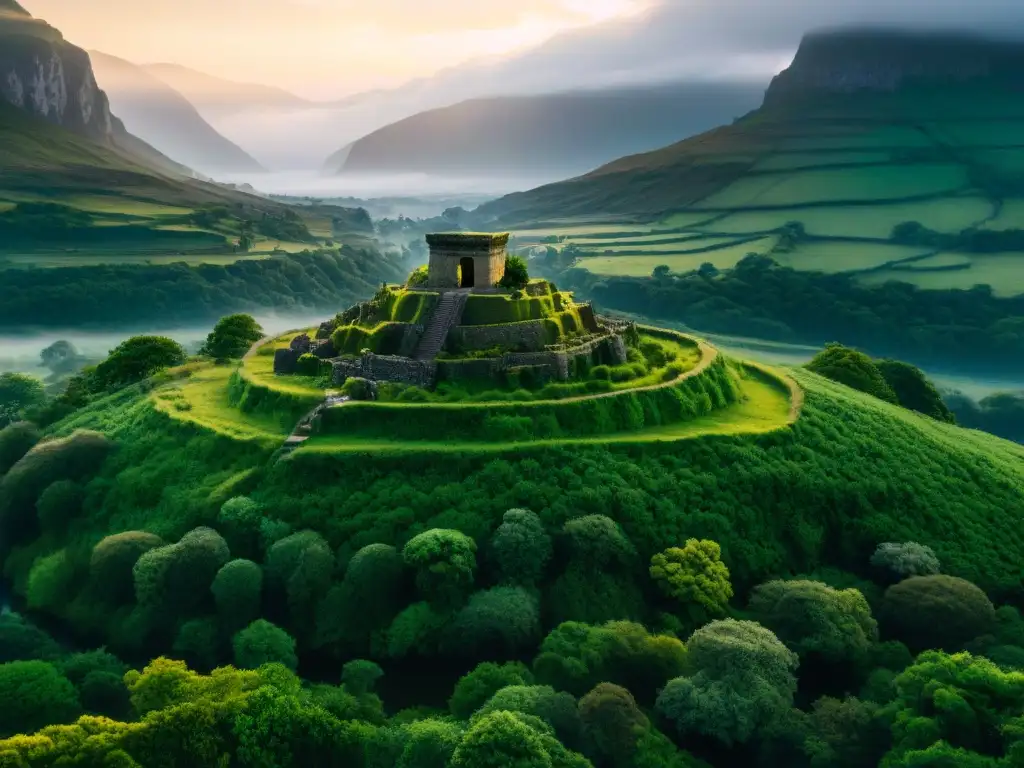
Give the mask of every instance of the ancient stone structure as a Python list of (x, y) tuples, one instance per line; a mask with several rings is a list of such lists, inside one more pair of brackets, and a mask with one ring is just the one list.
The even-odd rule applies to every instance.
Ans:
[(427, 235), (430, 252), (427, 288), (434, 290), (450, 290), (462, 288), (492, 288), (504, 277), (507, 244), (509, 239), (509, 233), (492, 234), (478, 233), (440, 233)]

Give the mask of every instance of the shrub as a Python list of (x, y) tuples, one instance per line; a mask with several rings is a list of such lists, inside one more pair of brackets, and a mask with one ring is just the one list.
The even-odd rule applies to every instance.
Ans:
[(81, 705), (86, 712), (116, 719), (127, 720), (130, 714), (130, 705), (128, 691), (123, 680), (123, 675), (104, 671), (93, 671), (86, 676), (78, 688)]
[(30, 733), (50, 724), (71, 722), (81, 712), (78, 696), (73, 685), (53, 664), (42, 661), (15, 661), (0, 665), (0, 715), (0, 738), (16, 733)]
[(552, 554), (552, 543), (539, 517), (535, 513), (522, 509), (511, 509), (504, 514), (502, 523), (491, 537), (490, 550), (498, 580), (503, 583), (530, 587), (540, 582)]
[(880, 614), (882, 626), (888, 635), (905, 643), (913, 650), (918, 651), (931, 648), (958, 650), (969, 640), (989, 632), (995, 624), (995, 610), (988, 598), (976, 585), (959, 578), (943, 575), (913, 576), (893, 586), (886, 591)]
[(263, 330), (252, 316), (245, 314), (233, 314), (220, 319), (215, 326), (201, 349), (199, 353), (218, 359), (240, 358), (249, 350), (252, 345), (263, 337)]
[(218, 514), (218, 525), (223, 531), (233, 553), (255, 560), (260, 559), (263, 551), (290, 533), (287, 525), (265, 515), (259, 505), (248, 497), (238, 496), (230, 499), (223, 504)]
[(721, 549), (715, 541), (689, 539), (683, 548), (670, 548), (652, 557), (649, 573), (664, 594), (683, 604), (686, 613), (695, 624), (703, 624), (711, 617), (724, 615), (733, 592), (729, 579), (729, 570), (721, 560)]
[(555, 580), (545, 595), (548, 620), (554, 623), (576, 621), (597, 624), (618, 620), (641, 620), (645, 606), (643, 593), (637, 586), (630, 572), (624, 573), (619, 570), (592, 570), (571, 562), (568, 569)]
[(372, 693), (378, 680), (382, 677), (384, 673), (380, 666), (373, 662), (365, 660), (355, 660), (344, 664), (342, 672), (342, 683), (348, 692), (356, 696)]
[(133, 569), (136, 597), (140, 605), (157, 610), (169, 616), (181, 616), (202, 605), (208, 598), (213, 580), (220, 569), (231, 558), (228, 545), (218, 532), (201, 526), (186, 534), (175, 544), (152, 549), (140, 556)]
[(263, 572), (259, 565), (249, 560), (237, 559), (225, 564), (217, 573), (211, 585), (219, 616), (229, 631), (235, 631), (249, 624), (259, 616), (262, 602)]
[(104, 600), (115, 605), (127, 602), (134, 595), (133, 578), (133, 568), (141, 556), (147, 552), (164, 545), (163, 540), (154, 534), (142, 531), (128, 531), (104, 537), (93, 549), (90, 561), (90, 580), (94, 594)]
[(631, 693), (623, 687), (608, 683), (601, 683), (579, 700), (579, 714), (587, 737), (598, 753), (612, 765), (629, 765), (639, 740), (650, 727), (648, 719), (639, 708)]
[(570, 556), (575, 563), (582, 565), (589, 569), (600, 570), (611, 567), (630, 565), (636, 557), (636, 550), (617, 523), (608, 517), (601, 515), (590, 515), (570, 520), (563, 526), (563, 533)]
[(521, 289), (526, 287), (530, 280), (527, 263), (523, 258), (516, 256), (508, 256), (506, 259), (504, 275), (500, 281), (499, 286), (506, 289)]
[(29, 574), (26, 597), (29, 607), (35, 610), (45, 610), (57, 612), (68, 603), (69, 596), (76, 590), (76, 576), (75, 569), (68, 556), (67, 551), (62, 549), (47, 556), (39, 558), (35, 561)]
[(837, 344), (830, 344), (805, 366), (810, 370), (832, 380), (891, 403), (898, 404), (898, 398), (872, 359), (863, 353)]
[(471, 596), (467, 605), (459, 611), (446, 631), (444, 646), (447, 652), (457, 656), (473, 658), (488, 657), (514, 657), (523, 651), (536, 646), (540, 636), (540, 612), (537, 598), (522, 588), (510, 587), (497, 587)]
[(875, 360), (875, 365), (886, 382), (895, 394), (899, 404), (905, 408), (919, 412), (937, 420), (954, 424), (956, 420), (937, 389), (919, 368), (901, 361), (888, 359)]
[(413, 538), (403, 547), (402, 555), (404, 563), (416, 571), (416, 584), (421, 594), (429, 600), (444, 604), (458, 601), (473, 585), (476, 566), (476, 544), (472, 539), (456, 530), (432, 529)]
[(236, 666), (245, 669), (257, 669), (266, 664), (278, 663), (293, 671), (297, 668), (298, 662), (295, 649), (295, 641), (286, 631), (263, 619), (259, 619), (235, 635), (233, 640), (234, 658)]
[(6, 473), (39, 442), (41, 434), (36, 426), (29, 422), (22, 421), (8, 424), (0, 429), (0, 477)]
[(516, 712), (536, 717), (544, 722), (554, 730), (556, 736), (563, 744), (572, 749), (580, 749), (583, 729), (575, 698), (568, 693), (557, 692), (549, 686), (531, 685), (519, 685), (502, 688), (493, 695), (474, 716), (475, 721), (493, 712), (502, 711)]
[(348, 396), (351, 400), (358, 401), (368, 401), (374, 399), (374, 389), (372, 383), (365, 378), (355, 377), (350, 377), (345, 382), (341, 390), (342, 394)]
[(519, 662), (508, 662), (500, 665), (492, 662), (484, 662), (462, 677), (456, 685), (452, 696), (449, 700), (449, 707), (453, 715), (460, 719), (467, 719), (490, 699), (497, 691), (509, 686), (532, 685), (534, 680), (533, 675), (527, 667)]
[(294, 625), (312, 624), (317, 603), (326, 593), (330, 586), (335, 566), (334, 553), (321, 535), (313, 531), (301, 531), (278, 541), (268, 551), (265, 566), (268, 587), (273, 598), (285, 599)]
[(0, 373), (0, 428), (5, 427), (16, 420), (18, 414), (24, 410), (40, 403), (46, 398), (43, 383), (36, 377), (21, 373), (11, 372)]
[(204, 618), (187, 621), (180, 626), (172, 646), (172, 650), (177, 657), (186, 661), (191, 668), (202, 670), (210, 670), (217, 666), (221, 655), (220, 631), (215, 619)]
[(691, 668), (695, 672), (689, 677), (678, 677), (668, 682), (657, 698), (657, 709), (676, 729), (683, 738), (693, 732), (714, 738), (727, 745), (748, 742), (757, 732), (791, 707), (797, 684), (793, 672), (797, 666), (797, 656), (786, 648), (771, 631), (755, 623), (730, 619), (713, 622), (695, 631), (688, 644)]
[(411, 656), (429, 656), (436, 653), (439, 638), (449, 619), (448, 615), (440, 611), (433, 605), (427, 602), (418, 602), (409, 606), (397, 615), (386, 630), (383, 649), (384, 654), (392, 658), (405, 658)]
[(296, 364), (296, 373), (303, 376), (316, 377), (324, 373), (325, 369), (331, 367), (329, 363), (313, 354), (309, 353), (305, 353), (300, 356)]
[(774, 632), (779, 639), (799, 655), (815, 654), (829, 662), (856, 661), (864, 658), (869, 649), (878, 640), (877, 624), (863, 595), (855, 589), (837, 590), (819, 582), (798, 580), (790, 581), (776, 580), (757, 587), (751, 596), (749, 608), (753, 618)]
[(893, 542), (879, 544), (871, 559), (871, 565), (887, 572), (889, 576), (898, 580), (912, 576), (925, 576), (938, 574), (940, 570), (940, 563), (938, 557), (930, 547), (914, 542), (897, 543)]
[(477, 720), (466, 733), (453, 755), (450, 764), (451, 768), (506, 768), (512, 766), (516, 768), (587, 768), (588, 762), (580, 756), (565, 749), (539, 719), (516, 713), (499, 710)]
[(0, 664), (13, 661), (32, 660), (50, 660), (58, 658), (61, 654), (61, 647), (51, 636), (16, 612), (0, 613)]
[(427, 265), (421, 265), (413, 270), (407, 278), (406, 285), (409, 288), (413, 288), (425, 286), (429, 278), (429, 271)]
[(58, 480), (47, 487), (41, 494), (36, 503), (37, 516), (42, 530), (53, 533), (63, 533), (69, 523), (79, 516), (81, 512), (83, 499), (83, 493), (80, 485), (70, 480)]
[(810, 759), (811, 768), (855, 768), (868, 765), (879, 765), (890, 741), (889, 733), (882, 719), (878, 717), (878, 706), (871, 702), (861, 701), (853, 697), (842, 700), (829, 697), (824, 697), (815, 701), (808, 720), (809, 733), (803, 745), (804, 752)]
[(97, 365), (93, 375), (96, 386), (102, 390), (113, 390), (142, 380), (162, 369), (179, 365), (186, 361), (186, 353), (182, 346), (169, 338), (158, 336), (137, 336), (128, 339), (115, 348), (106, 359)]

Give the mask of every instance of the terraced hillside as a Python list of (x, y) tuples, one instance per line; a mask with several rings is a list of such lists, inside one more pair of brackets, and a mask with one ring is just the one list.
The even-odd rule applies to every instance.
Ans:
[[(734, 124), (652, 153), (625, 158), (582, 177), (499, 200), (478, 210), (480, 215), (520, 229), (518, 243), (526, 247), (554, 238), (579, 248), (580, 265), (598, 274), (647, 276), (659, 264), (681, 273), (707, 262), (720, 269), (730, 267), (749, 252), (771, 255), (777, 262), (799, 269), (853, 274), (869, 284), (895, 279), (926, 288), (964, 288), (987, 283), (1003, 296), (1024, 293), (1024, 241), (1015, 230), (1024, 229), (1024, 107), (1007, 82), (1024, 68), (1020, 48), (978, 42), (866, 34), (839, 33), (808, 38), (790, 69), (775, 80), (761, 109)], [(896, 58), (906, 49), (918, 50), (921, 67)], [(883, 74), (904, 71), (905, 78), (889, 83)], [(945, 49), (952, 64), (933, 60)], [(920, 225), (917, 231), (896, 228), (909, 223)]]

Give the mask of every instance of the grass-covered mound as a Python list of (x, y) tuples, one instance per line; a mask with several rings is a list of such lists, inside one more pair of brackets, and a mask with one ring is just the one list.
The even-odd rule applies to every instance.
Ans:
[(531, 285), (527, 295), (490, 294), (473, 294), (468, 297), (461, 321), (462, 325), (473, 326), (484, 325), (495, 325), (545, 319), (566, 311), (572, 307), (572, 296), (558, 291), (547, 281), (537, 281)]

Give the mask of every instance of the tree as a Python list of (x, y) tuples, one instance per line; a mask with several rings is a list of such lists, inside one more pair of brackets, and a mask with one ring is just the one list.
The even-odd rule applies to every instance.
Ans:
[(662, 280), (668, 277), (671, 271), (669, 265), (662, 264), (655, 267), (652, 272), (652, 278), (656, 280)]
[(210, 670), (217, 666), (221, 656), (221, 642), (219, 628), (215, 619), (207, 618), (185, 621), (179, 628), (172, 647), (174, 654), (183, 659), (194, 669)]
[(94, 379), (99, 389), (104, 390), (116, 389), (142, 380), (162, 369), (179, 365), (185, 362), (186, 354), (181, 345), (169, 338), (157, 336), (137, 336), (128, 339), (113, 350), (106, 359), (97, 365), (94, 374)]
[(308, 530), (295, 533), (276, 542), (268, 550), (265, 565), (268, 594), (273, 601), (285, 600), (293, 625), (301, 627), (303, 631), (311, 631), (313, 627), (317, 602), (325, 595), (330, 586), (335, 566), (334, 554), (327, 542), (320, 534)]
[(53, 664), (42, 661), (14, 661), (0, 665), (0, 715), (0, 738), (16, 733), (31, 733), (49, 724), (71, 722), (80, 712), (78, 697), (73, 685)]
[(570, 520), (563, 526), (563, 534), (570, 557), (574, 562), (596, 571), (608, 568), (631, 565), (636, 556), (635, 548), (615, 521), (603, 515), (591, 515)]
[(19, 614), (12, 612), (8, 613), (0, 613), (0, 663), (25, 660), (56, 660), (61, 654), (61, 647), (51, 636)]
[(895, 394), (900, 405), (928, 416), (937, 420), (949, 423), (955, 423), (956, 419), (944, 401), (938, 390), (919, 368), (901, 361), (889, 359), (881, 359), (874, 363), (886, 382)]
[(121, 660), (112, 654), (103, 650), (94, 650), (85, 652), (73, 653), (61, 660), (57, 666), (78, 690), (83, 709), (89, 713), (127, 719), (130, 713), (130, 706), (127, 688), (122, 678), (129, 668)]
[(259, 565), (249, 560), (237, 559), (225, 564), (217, 573), (211, 585), (211, 589), (221, 620), (230, 631), (235, 631), (247, 625), (259, 616), (262, 600), (263, 572)]
[(247, 352), (252, 345), (263, 337), (264, 333), (261, 327), (251, 315), (245, 314), (232, 314), (219, 320), (201, 348), (200, 353), (214, 358), (218, 360), (240, 358)]
[(69, 595), (74, 593), (76, 570), (65, 549), (61, 549), (44, 557), (37, 558), (29, 573), (26, 595), (29, 607), (35, 610), (46, 610), (58, 613), (66, 605)]
[(530, 648), (535, 647), (540, 635), (540, 610), (537, 598), (522, 588), (512, 587), (497, 587), (490, 590), (475, 593), (457, 614), (447, 630), (443, 645), (447, 652), (460, 657), (513, 657)]
[(384, 634), (383, 643), (383, 653), (392, 658), (404, 658), (415, 655), (428, 656), (436, 654), (440, 637), (450, 618), (449, 614), (440, 610), (436, 605), (422, 601), (408, 606), (395, 617)]
[(689, 539), (683, 548), (670, 548), (652, 557), (649, 572), (663, 593), (681, 603), (692, 622), (697, 625), (704, 623), (711, 617), (724, 615), (733, 592), (730, 582), (730, 572), (721, 559), (721, 548), (715, 541)]
[(297, 668), (298, 662), (295, 649), (295, 640), (284, 630), (265, 620), (259, 619), (235, 635), (233, 641), (235, 664), (242, 669), (257, 669), (265, 664), (278, 663), (293, 671)]
[(83, 500), (83, 488), (78, 484), (69, 480), (58, 480), (47, 487), (41, 494), (36, 503), (36, 509), (42, 531), (55, 533), (64, 531), (69, 523), (77, 517), (81, 512)]
[(0, 374), (0, 429), (16, 421), (18, 416), (23, 410), (40, 403), (46, 398), (43, 383), (35, 377), (20, 373), (8, 372)]
[(545, 531), (539, 516), (529, 510), (511, 509), (504, 514), (502, 523), (496, 530), (490, 541), (490, 552), (498, 580), (503, 583), (529, 587), (536, 585), (541, 579), (552, 554), (551, 538)]
[(579, 700), (579, 713), (587, 736), (599, 754), (605, 758), (611, 766), (630, 766), (638, 742), (651, 726), (648, 719), (639, 708), (630, 692), (620, 686), (608, 683), (601, 683)]
[(0, 476), (5, 474), (37, 444), (41, 436), (40, 431), (33, 423), (21, 421), (5, 425), (0, 424)]
[(432, 529), (416, 536), (405, 545), (402, 552), (403, 562), (416, 571), (416, 584), (421, 594), (428, 600), (442, 604), (457, 603), (473, 585), (476, 566), (476, 545), (473, 539), (456, 530)]
[(502, 664), (484, 662), (462, 677), (456, 685), (452, 696), (449, 700), (449, 708), (456, 718), (467, 720), (499, 690), (508, 686), (533, 685), (534, 676), (527, 667), (520, 662), (509, 662)]
[(941, 569), (939, 560), (935, 553), (930, 547), (914, 542), (898, 543), (894, 542), (880, 543), (871, 558), (871, 565), (886, 572), (889, 577), (897, 581), (912, 576), (925, 576), (938, 574)]
[(218, 523), (230, 545), (232, 553), (255, 560), (261, 559), (264, 551), (291, 533), (289, 525), (266, 515), (257, 503), (247, 497), (240, 496), (229, 499), (222, 505), (217, 517)]
[(361, 696), (373, 692), (377, 682), (385, 674), (380, 666), (373, 662), (365, 660), (353, 660), (343, 665), (342, 678), (342, 684), (353, 696)]
[(133, 569), (136, 596), (140, 605), (157, 610), (169, 618), (186, 615), (209, 599), (211, 585), (217, 573), (231, 558), (226, 541), (213, 529), (201, 527), (188, 532), (177, 543), (149, 550), (140, 556)]
[(563, 692), (557, 692), (549, 686), (535, 685), (517, 685), (503, 688), (496, 692), (473, 716), (474, 721), (484, 717), (493, 712), (502, 711), (517, 712), (538, 718), (552, 728), (558, 740), (571, 749), (580, 749), (583, 741), (583, 727), (577, 707), (576, 699), (570, 694)]
[(506, 258), (504, 275), (499, 282), (499, 286), (508, 290), (515, 290), (524, 288), (530, 281), (527, 262), (522, 258), (518, 256), (509, 256)]
[(810, 370), (832, 380), (891, 403), (898, 404), (897, 396), (883, 376), (873, 360), (862, 352), (833, 343), (828, 345), (805, 366)]
[(129, 601), (134, 594), (133, 568), (142, 555), (165, 544), (162, 539), (154, 534), (142, 531), (128, 531), (104, 537), (93, 549), (90, 560), (90, 583), (95, 595), (103, 600), (116, 605)]
[(967, 641), (989, 632), (995, 624), (995, 610), (985, 593), (972, 583), (955, 577), (943, 575), (914, 576), (892, 586), (886, 592), (880, 611), (881, 625), (887, 634), (905, 643), (914, 651), (936, 648), (952, 651), (962, 648)]
[(522, 714), (503, 711), (497, 711), (479, 719), (468, 730), (452, 756), (450, 768), (590, 768), (590, 763), (577, 754), (569, 752), (554, 737), (541, 721)]
[(675, 678), (667, 683), (657, 698), (657, 709), (675, 728), (682, 738), (693, 732), (714, 738), (728, 746), (748, 741), (760, 730), (791, 708), (796, 687), (795, 671), (798, 657), (785, 647), (771, 631), (753, 622), (728, 619), (711, 623), (695, 631), (688, 644), (692, 676)]
[(863, 659), (878, 637), (877, 624), (863, 595), (855, 589), (836, 590), (820, 582), (805, 580), (782, 581), (776, 580), (757, 587), (750, 598), (749, 609), (752, 617), (769, 629), (788, 647), (802, 657), (811, 653), (829, 662), (855, 662)]
[(883, 722), (878, 716), (878, 707), (874, 703), (861, 701), (853, 697), (842, 700), (828, 697), (824, 697), (815, 701), (808, 719), (808, 733), (802, 749), (810, 760), (811, 768), (858, 768), (869, 765), (878, 765), (888, 746), (889, 736)]

